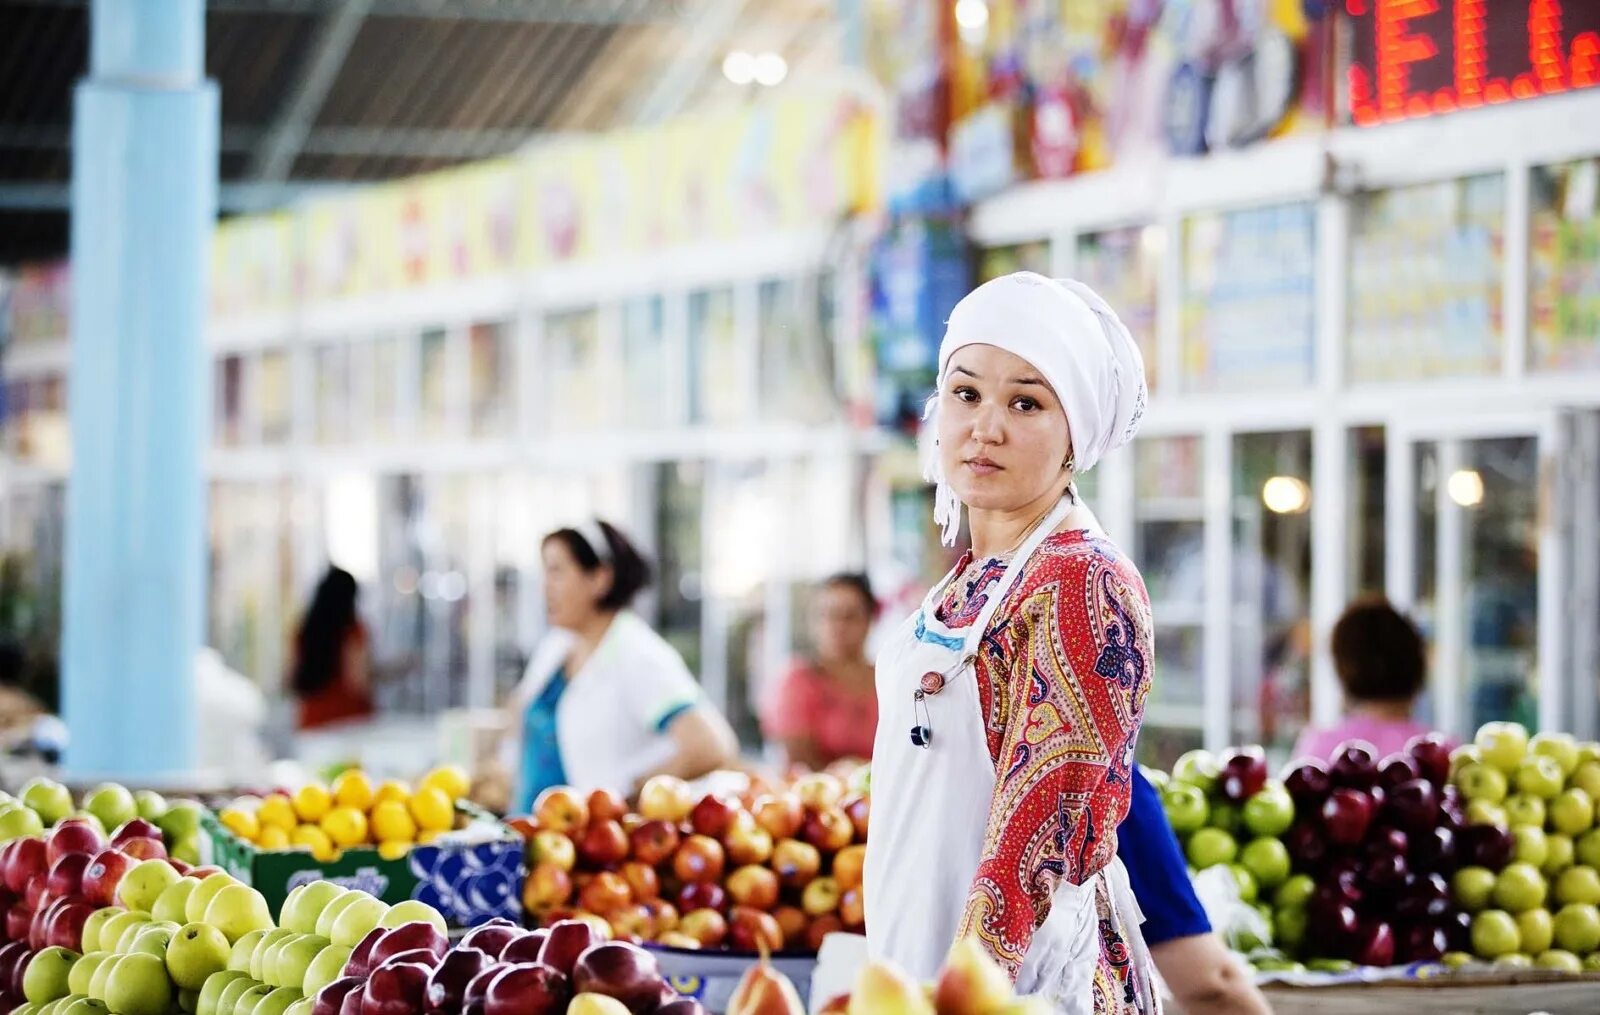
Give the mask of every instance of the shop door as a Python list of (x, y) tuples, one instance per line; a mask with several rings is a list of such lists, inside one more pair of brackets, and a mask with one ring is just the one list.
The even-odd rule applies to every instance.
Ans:
[[(1574, 704), (1592, 713), (1595, 684), (1592, 671), (1577, 698), (1574, 601), (1584, 599), (1574, 582), (1593, 584), (1592, 567), (1579, 565), (1596, 552), (1592, 535), (1593, 493), (1580, 490), (1583, 472), (1572, 433), (1582, 418), (1555, 412), (1496, 418), (1482, 417), (1423, 424), (1399, 422), (1390, 425), (1394, 439), (1387, 469), (1389, 512), (1386, 568), (1388, 597), (1412, 611), (1432, 646), (1429, 686), (1421, 705), (1422, 718), (1463, 739), (1489, 720), (1514, 720), (1534, 729), (1574, 729)], [(1585, 546), (1574, 527), (1587, 519), (1591, 534)]]

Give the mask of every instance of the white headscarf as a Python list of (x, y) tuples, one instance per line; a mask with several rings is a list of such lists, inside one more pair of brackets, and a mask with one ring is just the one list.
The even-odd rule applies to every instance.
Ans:
[[(1086, 472), (1106, 454), (1127, 443), (1135, 435), (1147, 401), (1143, 359), (1137, 344), (1111, 307), (1089, 287), (1071, 279), (1053, 280), (1033, 272), (1018, 272), (986, 282), (963, 298), (951, 313), (939, 355), (938, 386), (924, 416), (932, 421), (953, 352), (970, 345), (987, 343), (1027, 360), (1051, 387), (1062, 404), (1071, 430), (1074, 472)], [(960, 527), (961, 502), (946, 481), (936, 453), (928, 463), (925, 476), (936, 484), (934, 516), (945, 545), (953, 545)]]

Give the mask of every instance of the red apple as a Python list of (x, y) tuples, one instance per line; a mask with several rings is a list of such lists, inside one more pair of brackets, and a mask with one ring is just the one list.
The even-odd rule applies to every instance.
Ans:
[(566, 871), (570, 871), (575, 867), (577, 854), (576, 847), (572, 839), (564, 833), (552, 831), (536, 831), (529, 842), (528, 857), (530, 865), (548, 864)]
[(119, 846), (125, 842), (134, 839), (154, 839), (160, 841), (164, 838), (161, 829), (151, 822), (141, 818), (135, 818), (118, 827), (111, 836), (110, 845)]
[(679, 909), (685, 912), (697, 909), (710, 909), (720, 911), (726, 908), (727, 900), (726, 890), (721, 884), (709, 882), (685, 884), (680, 890), (676, 899)]
[(1391, 926), (1386, 922), (1378, 920), (1359, 927), (1355, 939), (1353, 959), (1360, 965), (1375, 967), (1385, 967), (1393, 965), (1395, 956), (1395, 940)]
[(458, 948), (475, 948), (485, 953), (492, 959), (497, 960), (509, 943), (527, 933), (518, 926), (503, 918), (495, 918), (487, 922), (476, 926), (463, 935)]
[(627, 858), (629, 847), (629, 838), (616, 820), (598, 820), (590, 822), (577, 842), (578, 854), (584, 863), (597, 867), (607, 867), (621, 862)]
[(564, 1015), (572, 993), (568, 977), (549, 966), (538, 963), (527, 963), (510, 966), (489, 985), (484, 1000), (486, 1015)]
[(532, 931), (510, 942), (501, 953), (500, 960), (503, 964), (521, 964), (537, 962), (540, 954), (549, 935), (549, 929), (541, 928)]
[(715, 794), (705, 794), (692, 808), (689, 817), (689, 823), (696, 834), (719, 840), (730, 826), (738, 809), (736, 804)]
[(33, 916), (33, 910), (26, 906), (25, 902), (20, 902), (13, 905), (6, 913), (4, 931), (4, 935), (7, 940), (25, 944), (27, 939)]
[(1378, 762), (1376, 784), (1388, 790), (1419, 777), (1419, 771), (1411, 756), (1403, 752), (1396, 752), (1385, 757)]
[(655, 958), (648, 952), (634, 945), (610, 941), (588, 950), (578, 958), (573, 968), (572, 983), (575, 992), (603, 994), (619, 1000), (636, 1015), (645, 1015), (659, 1007), (663, 978)]
[(756, 798), (752, 810), (756, 822), (776, 840), (792, 838), (799, 834), (803, 816), (803, 807), (798, 797), (791, 793), (764, 795)]
[(536, 865), (529, 873), (524, 888), (523, 901), (526, 908), (537, 912), (566, 904), (573, 895), (573, 877), (561, 868), (548, 864)]
[(836, 807), (815, 809), (808, 809), (801, 831), (801, 838), (826, 854), (836, 853), (849, 845), (854, 837), (854, 827), (847, 815)]
[(702, 948), (715, 948), (720, 946), (728, 935), (728, 925), (721, 913), (713, 909), (706, 908), (685, 912), (680, 920), (677, 931), (699, 942)]
[(30, 949), (35, 952), (39, 951), (47, 946), (46, 940), (51, 922), (59, 908), (66, 904), (66, 900), (62, 898), (54, 898), (43, 908), (35, 911), (33, 918), (30, 924), (27, 938)]
[(207, 877), (217, 874), (225, 873), (220, 867), (213, 865), (200, 865), (192, 868), (186, 875), (202, 881)]
[(1359, 925), (1359, 918), (1354, 908), (1347, 903), (1323, 900), (1320, 896), (1314, 896), (1307, 909), (1308, 921), (1308, 933), (1325, 949), (1333, 955), (1342, 955), (1352, 947)]
[(785, 942), (782, 929), (774, 917), (769, 913), (749, 907), (736, 906), (730, 911), (728, 939), (730, 947), (735, 951), (753, 954), (761, 952), (764, 947), (767, 952), (781, 951)]
[(1448, 737), (1437, 731), (1412, 737), (1405, 745), (1404, 750), (1416, 762), (1420, 775), (1438, 786), (1444, 786), (1448, 781), (1452, 745)]
[(590, 821), (605, 820), (620, 821), (628, 812), (626, 802), (612, 790), (601, 788), (592, 791), (589, 795), (587, 803)]
[(1284, 786), (1294, 801), (1298, 814), (1319, 807), (1332, 788), (1332, 781), (1325, 763), (1318, 759), (1308, 758), (1295, 763), (1284, 775)]
[(850, 819), (854, 830), (855, 841), (859, 843), (865, 843), (867, 839), (870, 811), (870, 797), (859, 794), (853, 794), (842, 799), (840, 807)]
[(386, 928), (378, 927), (368, 932), (357, 944), (347, 959), (341, 975), (347, 977), (367, 977), (376, 964), (372, 959), (371, 954), (377, 943), (387, 932)]
[[(786, 950), (800, 950), (804, 944), (806, 932), (811, 923), (802, 910), (794, 906), (782, 905), (771, 911), (784, 935)], [(842, 926), (835, 915), (835, 922)]]
[(1422, 920), (1437, 921), (1450, 911), (1451, 897), (1448, 881), (1440, 873), (1430, 872), (1410, 879), (1394, 907), (1395, 916), (1412, 921)]
[(707, 1015), (706, 1010), (698, 1000), (685, 997), (679, 997), (663, 1004), (655, 1010), (655, 1015)]
[(50, 894), (61, 897), (79, 894), (83, 889), (84, 874), (92, 859), (89, 855), (78, 853), (64, 855), (52, 865), (47, 880), (46, 889)]
[(36, 912), (44, 908), (52, 897), (48, 890), (48, 873), (46, 876), (29, 883), (24, 895), (25, 906), (30, 910)]
[(541, 793), (535, 802), (534, 816), (542, 829), (574, 834), (590, 822), (586, 800), (571, 787), (550, 787)]
[(864, 876), (865, 846), (858, 844), (847, 847), (835, 856), (832, 867), (832, 875), (839, 883), (842, 890), (861, 885)]
[(817, 876), (821, 866), (821, 856), (816, 847), (811, 844), (790, 839), (779, 842), (775, 847), (772, 865), (784, 887), (802, 888)]
[(1268, 774), (1265, 756), (1262, 748), (1258, 746), (1249, 746), (1236, 749), (1224, 758), (1219, 770), (1218, 787), (1224, 798), (1235, 803), (1241, 803), (1260, 790), (1265, 784)]
[(1510, 833), (1505, 829), (1489, 825), (1471, 825), (1462, 829), (1457, 837), (1457, 860), (1464, 865), (1485, 867), (1492, 871), (1499, 871), (1509, 863), (1514, 843)]
[(57, 946), (77, 952), (82, 952), (82, 937), (84, 925), (91, 914), (95, 911), (95, 906), (80, 897), (73, 901), (64, 901), (55, 911), (46, 929), (45, 938), (45, 946)]
[(1440, 825), (1415, 838), (1412, 843), (1415, 854), (1416, 866), (1420, 869), (1432, 869), (1447, 873), (1455, 870), (1457, 866), (1457, 833), (1448, 826)]
[(1401, 887), (1410, 871), (1405, 854), (1384, 850), (1368, 857), (1365, 870), (1366, 883), (1376, 891), (1385, 892), (1397, 890)]
[(49, 837), (46, 846), (47, 861), (51, 866), (63, 856), (74, 853), (80, 853), (92, 856), (105, 848), (106, 844), (100, 833), (84, 819), (68, 818), (59, 823)]
[(44, 879), (50, 867), (46, 844), (41, 838), (25, 837), (13, 841), (3, 874), (6, 887), (13, 893), (20, 897), (24, 895), (30, 882)]
[(607, 919), (612, 928), (614, 940), (627, 940), (631, 939), (646, 940), (655, 937), (655, 929), (651, 913), (643, 904), (635, 902), (615, 908), (607, 914)]
[(379, 967), (372, 972), (365, 987), (360, 1010), (363, 1015), (415, 1015), (423, 1009), (427, 983), (433, 971), (431, 966), (418, 963), (399, 962)]
[(346, 993), (341, 1003), (338, 1015), (361, 1015), (363, 1008), (365, 996), (365, 982), (361, 986)]
[(619, 874), (609, 871), (599, 873), (583, 887), (579, 894), (579, 905), (584, 909), (604, 916), (619, 908), (632, 902), (632, 893), (627, 881)]
[(641, 902), (660, 897), (660, 883), (659, 876), (653, 866), (639, 861), (629, 861), (623, 865), (620, 872), (629, 889), (633, 899)]
[(820, 950), (823, 938), (828, 934), (843, 931), (843, 922), (837, 914), (829, 913), (812, 921), (807, 925), (799, 942), (805, 950), (814, 953)]
[(1376, 784), (1377, 772), (1377, 757), (1375, 748), (1365, 740), (1353, 739), (1342, 743), (1336, 748), (1329, 766), (1329, 773), (1334, 786), (1355, 789), (1369, 789)]
[(487, 993), (494, 981), (511, 966), (504, 964), (495, 964), (486, 968), (470, 981), (463, 995), (461, 1009), (462, 1015), (484, 1015)]
[(32, 956), (24, 942), (20, 941), (11, 941), (0, 947), (0, 987), (8, 988), (20, 979), (20, 974)]
[(661, 899), (647, 900), (642, 905), (649, 914), (653, 932), (651, 936), (656, 937), (676, 929), (680, 921), (679, 911), (673, 904)]
[(679, 846), (680, 838), (677, 828), (668, 821), (658, 819), (645, 821), (634, 829), (629, 835), (633, 858), (652, 867), (658, 866), (672, 856)]
[(1409, 924), (1402, 932), (1395, 950), (1399, 960), (1405, 963), (1438, 961), (1450, 947), (1449, 935), (1444, 928), (1428, 922)]
[(738, 906), (764, 911), (770, 910), (778, 904), (780, 889), (778, 875), (769, 869), (755, 865), (747, 865), (737, 869), (728, 876), (726, 884), (728, 894)]
[(1333, 791), (1323, 805), (1320, 813), (1324, 830), (1329, 840), (1336, 845), (1351, 846), (1360, 843), (1365, 836), (1373, 815), (1372, 797), (1366, 793), (1351, 788), (1341, 788)]
[(189, 876), (193, 868), (187, 863), (179, 859), (168, 857), (168, 863), (179, 873), (180, 877), (185, 876)]
[(861, 887), (846, 890), (840, 897), (839, 914), (847, 931), (859, 931), (864, 925), (864, 897)]
[(639, 792), (639, 812), (646, 820), (664, 820), (675, 824), (687, 817), (694, 804), (691, 788), (683, 779), (667, 775), (656, 775), (647, 780)]
[(430, 971), (438, 965), (441, 957), (430, 949), (420, 948), (403, 951), (374, 962), (373, 971), (398, 964), (419, 964), (427, 967)]
[(673, 869), (679, 880), (686, 883), (697, 882), (716, 882), (722, 878), (725, 862), (725, 853), (720, 842), (708, 836), (697, 834), (688, 837), (680, 846), (673, 859)]
[(430, 976), (425, 989), (425, 1011), (430, 1015), (453, 1015), (460, 1011), (467, 986), (478, 975), (494, 963), (493, 958), (482, 950), (462, 943), (447, 953)]
[(1422, 778), (1415, 778), (1390, 787), (1386, 801), (1386, 813), (1392, 815), (1395, 822), (1409, 832), (1420, 834), (1436, 827), (1439, 808), (1438, 794), (1432, 782)]
[(504, 822), (507, 826), (518, 833), (525, 841), (530, 842), (539, 829), (537, 821), (527, 815), (519, 815), (506, 818)]
[(1316, 822), (1307, 821), (1292, 826), (1282, 839), (1294, 862), (1297, 870), (1317, 871), (1327, 858), (1328, 844)]
[(541, 950), (538, 961), (564, 974), (570, 974), (579, 956), (603, 941), (591, 924), (581, 920), (566, 920), (553, 925), (549, 930), (549, 936)]
[(740, 866), (765, 863), (770, 859), (774, 846), (773, 837), (756, 823), (754, 819), (747, 811), (737, 811), (735, 818), (724, 835), (723, 840), (728, 861), (731, 865)]
[(436, 959), (443, 956), (449, 949), (449, 940), (433, 924), (423, 921), (413, 921), (388, 930), (372, 944), (369, 955), (369, 964), (373, 969), (401, 953), (416, 950), (424, 950), (432, 953)]
[(837, 805), (846, 793), (843, 781), (833, 774), (826, 772), (813, 772), (802, 776), (793, 783), (794, 792), (804, 806), (814, 808), (832, 807)]

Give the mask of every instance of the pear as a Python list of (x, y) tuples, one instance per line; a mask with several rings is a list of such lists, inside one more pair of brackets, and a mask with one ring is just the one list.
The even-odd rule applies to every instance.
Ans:
[(952, 947), (935, 987), (934, 1002), (939, 1015), (985, 1015), (1012, 999), (1013, 985), (1009, 977), (974, 937), (964, 937)]
[(806, 1010), (792, 982), (783, 974), (772, 967), (763, 945), (760, 960), (746, 970), (731, 996), (726, 1009), (727, 1015), (805, 1015)]
[(847, 1015), (934, 1015), (935, 1009), (922, 988), (896, 966), (876, 960), (863, 967), (853, 988)]

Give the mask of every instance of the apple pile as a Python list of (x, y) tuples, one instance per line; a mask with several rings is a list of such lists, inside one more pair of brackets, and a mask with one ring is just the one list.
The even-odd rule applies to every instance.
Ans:
[(810, 773), (786, 788), (737, 799), (708, 793), (696, 800), (687, 782), (669, 776), (652, 777), (642, 788), (635, 813), (614, 793), (600, 789), (586, 795), (568, 787), (554, 787), (539, 795), (532, 815), (507, 822), (527, 838), (529, 867), (523, 901), (528, 918), (544, 925), (571, 918), (599, 917), (617, 940), (693, 949), (814, 953), (827, 932), (862, 929), (864, 919), (861, 883), (870, 800), (863, 794), (847, 792), (845, 781), (830, 773)]
[(1568, 734), (1542, 733), (1531, 738), (1519, 723), (1490, 722), (1479, 729), (1472, 744), (1459, 747), (1451, 758), (1451, 783), (1466, 800), (1463, 863), (1450, 882), (1453, 898), (1471, 917), (1469, 941), (1460, 946), (1479, 958), (1507, 966), (1532, 966), (1573, 972), (1600, 971), (1600, 832), (1595, 809), (1600, 801), (1600, 743), (1578, 743)]
[(162, 846), (161, 856), (170, 855), (191, 864), (200, 862), (201, 804), (187, 800), (169, 802), (159, 794), (145, 789), (135, 793), (116, 783), (103, 783), (86, 793), (77, 807), (68, 788), (60, 783), (43, 777), (31, 779), (15, 798), (0, 792), (0, 843), (42, 834), (69, 819), (87, 820), (102, 837), (139, 819), (155, 828), (150, 840)]

